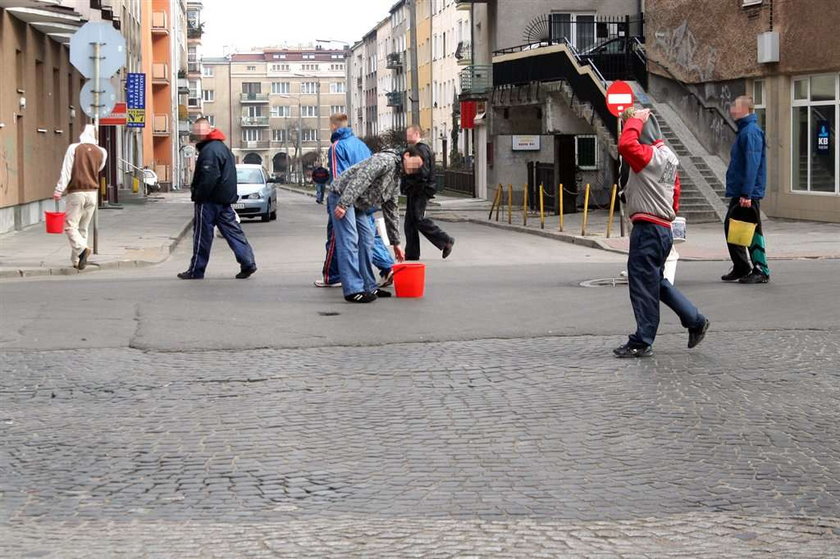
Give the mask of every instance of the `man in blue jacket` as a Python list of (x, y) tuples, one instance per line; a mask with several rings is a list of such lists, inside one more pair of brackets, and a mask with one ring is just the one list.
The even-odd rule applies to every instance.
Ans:
[(724, 281), (738, 281), (745, 284), (768, 283), (770, 272), (767, 262), (760, 216), (760, 200), (765, 196), (766, 178), (766, 146), (764, 133), (757, 122), (752, 97), (739, 95), (731, 105), (730, 112), (738, 127), (737, 135), (731, 150), (731, 157), (726, 176), (726, 196), (731, 198), (724, 226), (728, 238), (729, 220), (736, 213), (736, 219), (744, 221), (755, 221), (757, 225), (750, 248), (727, 243), (733, 267), (729, 272), (720, 278)]
[[(371, 152), (367, 145), (354, 135), (352, 130), (348, 125), (348, 115), (341, 113), (337, 113), (330, 116), (331, 138), (331, 146), (328, 152), (328, 160), (332, 181), (336, 179), (347, 169), (371, 156)], [(336, 242), (331, 219), (328, 218), (327, 231), (326, 255), (322, 271), (322, 278), (314, 282), (315, 287), (342, 287), (336, 254)]]
[(189, 268), (184, 272), (178, 274), (178, 278), (186, 280), (203, 279), (208, 262), (213, 240), (214, 227), (218, 226), (220, 232), (234, 253), (237, 261), (240, 265), (240, 272), (234, 277), (245, 280), (257, 270), (253, 252), (231, 206), (238, 200), (235, 161), (230, 149), (224, 144), (225, 136), (220, 130), (211, 127), (208, 119), (198, 118), (193, 125), (193, 134), (200, 138), (197, 147), (199, 151), (191, 187), (191, 198), (194, 203), (194, 221), (193, 254)]

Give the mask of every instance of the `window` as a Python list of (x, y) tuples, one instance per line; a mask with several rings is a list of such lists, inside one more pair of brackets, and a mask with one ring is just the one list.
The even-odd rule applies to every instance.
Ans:
[(302, 57), (305, 60), (314, 60), (315, 58), (315, 54), (303, 54)]
[(300, 87), (300, 92), (304, 94), (316, 94), (318, 86), (318, 82), (301, 82)]
[(245, 107), (244, 116), (253, 117), (258, 117), (263, 116), (262, 111), (260, 106), (250, 105)]
[(272, 82), (271, 87), (271, 94), (290, 94), (290, 82)]
[(342, 62), (342, 64), (331, 64), (330, 66), (330, 70), (333, 71), (343, 71), (345, 70), (345, 66)]
[(287, 131), (283, 130), (273, 129), (272, 132), (272, 141), (277, 142), (286, 142), (286, 137), (285, 132)]
[(271, 106), (271, 117), (291, 117), (291, 108), (287, 106)]
[(301, 106), (301, 117), (317, 117), (317, 106)]
[(335, 83), (330, 83), (330, 93), (344, 93), (346, 92), (345, 83), (343, 82), (337, 82)]
[(319, 64), (302, 64), (301, 69), (304, 71), (317, 71), (321, 68)]
[(252, 65), (250, 65), (246, 67), (247, 72), (248, 71), (256, 71), (256, 66)]
[(274, 59), (286, 59), (286, 54), (275, 54), (271, 57)]
[(317, 141), (317, 130), (313, 129), (303, 129), (302, 132), (301, 140), (305, 142), (313, 142)]
[(342, 60), (345, 58), (343, 54), (332, 54), (331, 57), (331, 59), (335, 59)]
[(346, 107), (343, 105), (332, 105), (330, 108), (330, 114), (342, 114), (346, 112)]
[(551, 13), (550, 30), (550, 37), (553, 42), (559, 42), (565, 39), (579, 51), (592, 47), (595, 43), (595, 16), (590, 14), (560, 13)]
[(579, 168), (585, 170), (592, 170), (597, 169), (597, 141), (596, 136), (575, 136), (576, 146), (576, 163)]
[(290, 71), (290, 65), (288, 64), (271, 64), (270, 69), (271, 72), (286, 72)]
[(242, 128), (242, 140), (245, 142), (254, 142), (260, 140), (260, 130), (256, 128)]
[(208, 115), (204, 115), (204, 118), (206, 118), (211, 126), (215, 126), (216, 122), (215, 119), (215, 115), (209, 114)]
[(765, 85), (764, 80), (756, 80), (753, 84), (753, 95), (755, 112), (758, 118), (758, 122), (762, 129), (766, 131), (766, 111), (764, 85)]
[(807, 193), (840, 194), (840, 186), (838, 182), (838, 164), (840, 160), (836, 135), (840, 113), (840, 96), (838, 92), (840, 84), (840, 73), (810, 76), (794, 79), (792, 89), (792, 152), (791, 185), (793, 191)]
[(202, 76), (205, 77), (213, 77), (214, 75), (214, 68), (211, 66), (202, 66)]
[(211, 89), (206, 89), (202, 90), (202, 98), (204, 102), (213, 102), (215, 99), (215, 91)]

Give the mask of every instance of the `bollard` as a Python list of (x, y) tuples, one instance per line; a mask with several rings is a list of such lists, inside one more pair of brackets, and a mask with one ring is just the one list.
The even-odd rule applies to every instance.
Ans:
[(512, 225), (512, 217), (513, 197), (513, 189), (512, 184), (509, 184), (508, 189), (508, 223)]
[(590, 185), (588, 182), (586, 185), (584, 205), (584, 213), (583, 217), (582, 222), (581, 236), (586, 236), (586, 231), (588, 216), (588, 206), (590, 191)]
[[(488, 216), (488, 220), (492, 220), (494, 209), (497, 209), (497, 204), (500, 203), (500, 192), (501, 184), (499, 184), (495, 193), (492, 205)], [(497, 215), (498, 217), (498, 210)]]
[(527, 226), (527, 213), (528, 209), (527, 207), (528, 201), (528, 186), (526, 183), (523, 187), (523, 226)]
[(496, 217), (495, 219), (498, 223), (500, 215), (500, 211), (503, 203), (504, 187), (500, 182), (497, 189), (498, 199), (498, 203), (496, 207)]
[(561, 182), (558, 187), (559, 214), (559, 231), (563, 233), (564, 227), (564, 213), (563, 208), (564, 210), (563, 201), (563, 185)]
[(133, 177), (132, 178), (132, 192), (136, 194), (137, 193), (139, 192), (139, 186), (140, 182), (138, 178), (135, 176)]
[(617, 186), (618, 185), (614, 184), (611, 191), (610, 207), (608, 220), (606, 232), (606, 238), (609, 239), (611, 234), (611, 228), (614, 215), (615, 202), (616, 198), (617, 190)]
[(539, 187), (540, 189), (540, 228), (543, 229), (545, 228), (545, 224), (544, 201), (544, 185), (541, 183)]

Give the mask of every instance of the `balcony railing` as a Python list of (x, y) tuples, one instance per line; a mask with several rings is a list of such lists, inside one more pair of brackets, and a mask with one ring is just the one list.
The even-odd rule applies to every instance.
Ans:
[(401, 52), (397, 52), (387, 54), (386, 63), (386, 68), (394, 70), (401, 69), (403, 68), (403, 56)]
[(472, 50), (470, 41), (461, 41), (457, 45), (455, 53), (455, 57), (457, 60), (459, 65), (468, 65), (472, 64)]
[(152, 80), (153, 84), (169, 84), (169, 76), (168, 65), (165, 63), (154, 63), (152, 66)]
[(487, 3), (489, 0), (456, 0), (456, 10), (462, 10), (469, 11), (472, 5), (478, 3)]
[(488, 94), (492, 88), (492, 65), (470, 65), (460, 72), (461, 95), (467, 95), (480, 96)]
[(203, 32), (203, 24), (196, 26), (188, 25), (187, 34), (188, 39), (201, 39)]
[(200, 63), (196, 62), (188, 62), (188, 74), (196, 75), (201, 73)]
[(241, 144), (242, 148), (247, 149), (268, 149), (270, 146), (270, 141), (266, 140), (257, 140), (255, 141), (242, 141)]
[(168, 34), (167, 16), (166, 12), (160, 11), (156, 11), (152, 13), (152, 20), (151, 29), (152, 33), (157, 34)]
[(269, 103), (269, 95), (260, 93), (241, 93), (240, 100), (243, 103)]
[(189, 99), (188, 97), (188, 108), (191, 109), (201, 109), (202, 105), (202, 103), (201, 98), (194, 97), (190, 97)]
[(269, 126), (269, 116), (242, 116), (241, 123), (243, 127), (265, 127)]
[(390, 107), (400, 107), (404, 106), (404, 102), (405, 92), (401, 91), (395, 91), (391, 92), (386, 92), (386, 105)]

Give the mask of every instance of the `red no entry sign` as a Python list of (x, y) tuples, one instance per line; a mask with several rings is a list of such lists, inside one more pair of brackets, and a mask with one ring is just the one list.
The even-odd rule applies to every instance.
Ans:
[(607, 108), (614, 116), (618, 117), (626, 109), (633, 106), (634, 100), (633, 90), (629, 84), (623, 81), (616, 81), (611, 84), (607, 90), (606, 95)]

